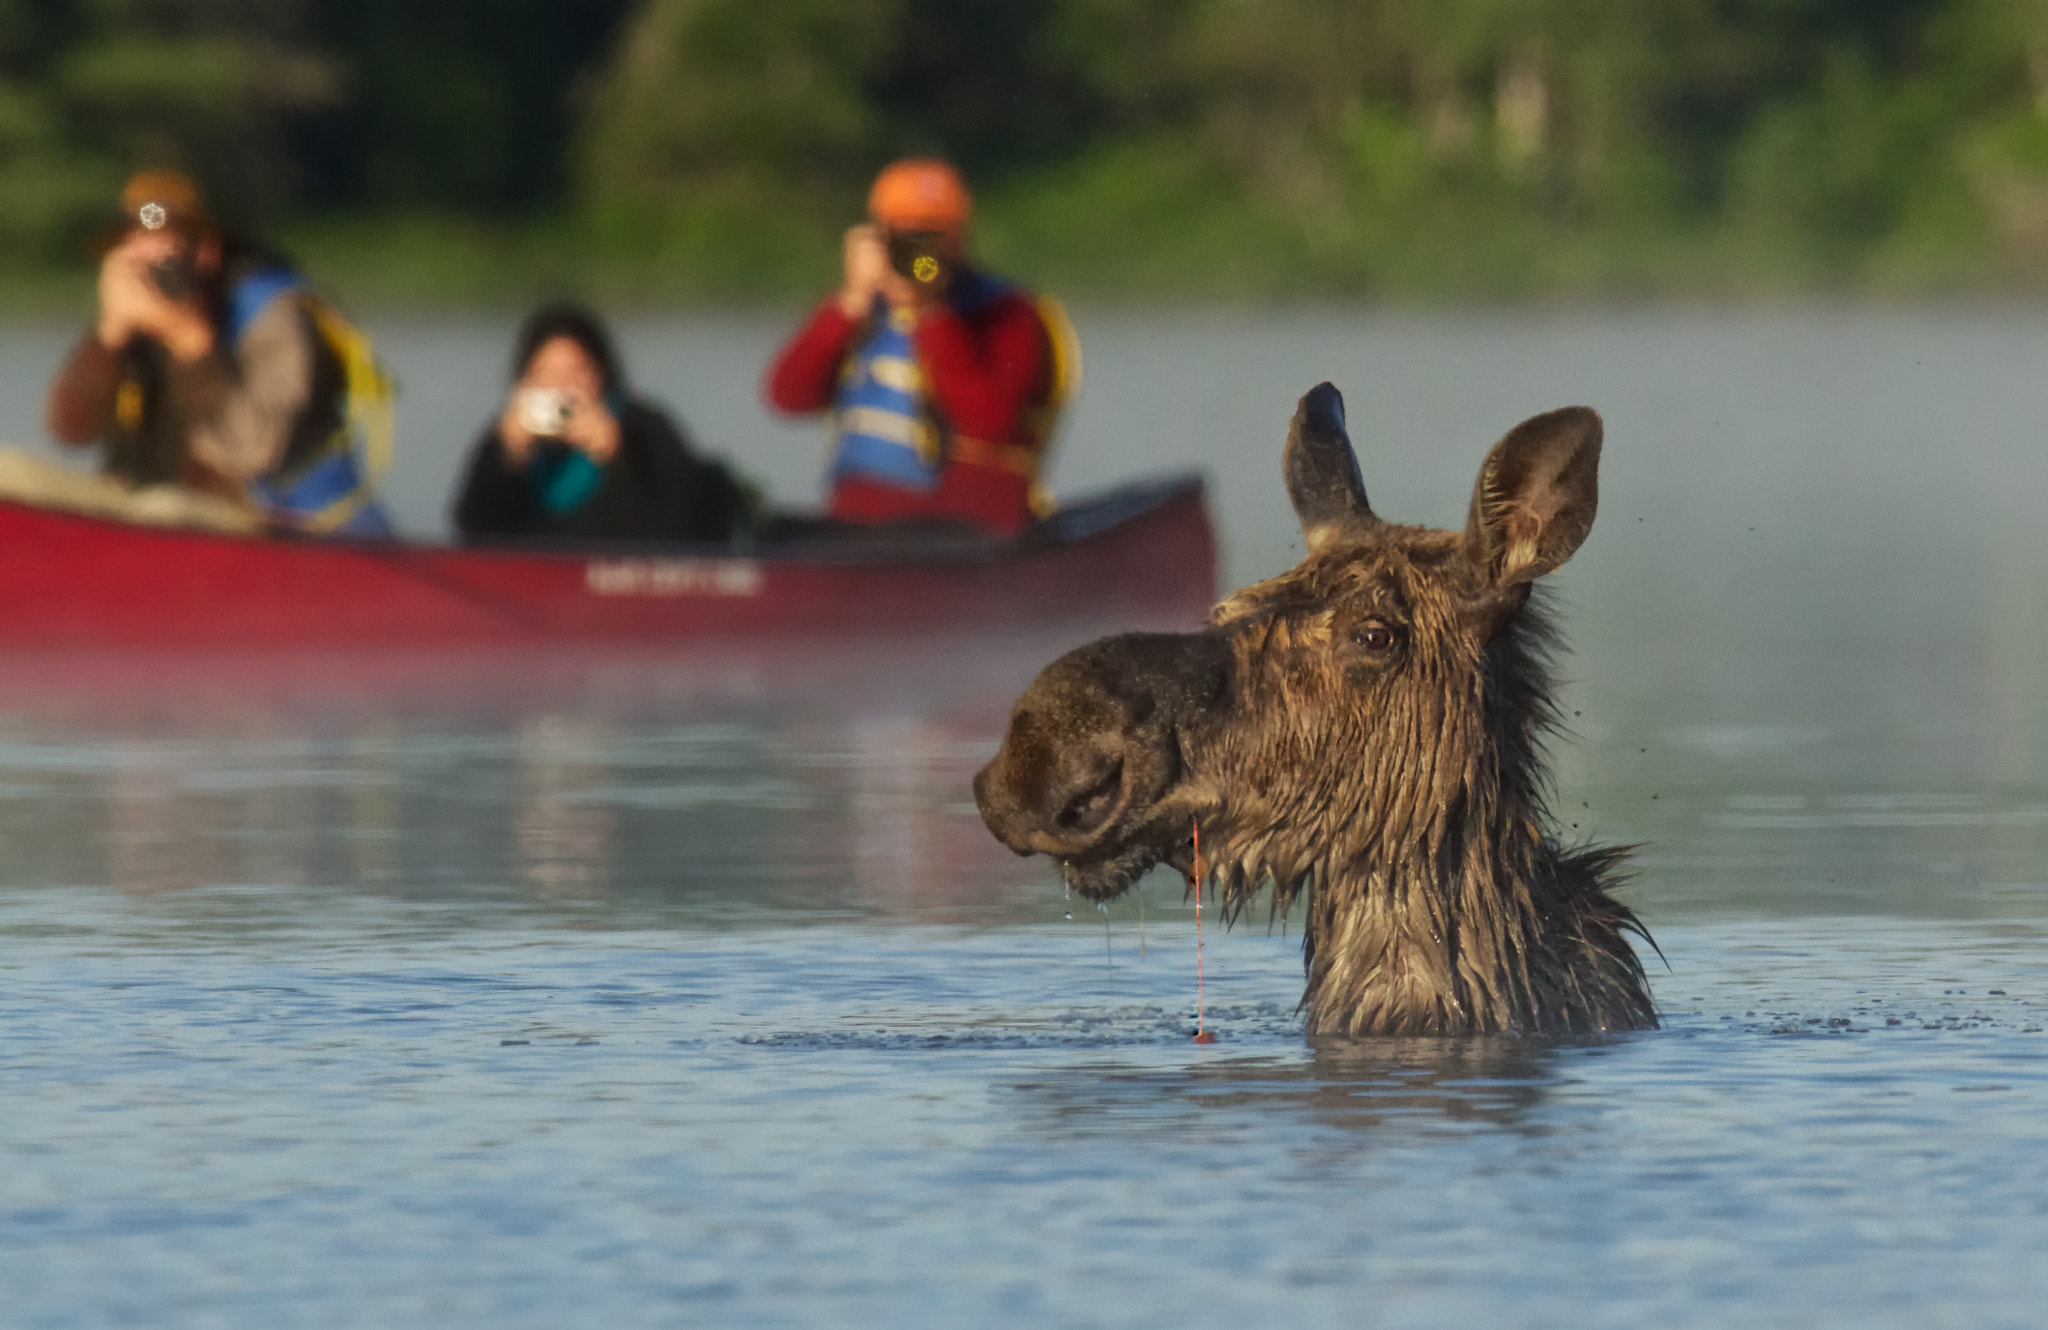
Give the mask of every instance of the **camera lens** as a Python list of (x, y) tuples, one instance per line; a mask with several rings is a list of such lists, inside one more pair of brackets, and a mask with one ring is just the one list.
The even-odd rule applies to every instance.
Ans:
[(937, 283), (945, 275), (945, 263), (940, 251), (941, 238), (937, 233), (920, 231), (892, 233), (888, 239), (888, 252), (891, 268), (900, 275), (926, 287)]

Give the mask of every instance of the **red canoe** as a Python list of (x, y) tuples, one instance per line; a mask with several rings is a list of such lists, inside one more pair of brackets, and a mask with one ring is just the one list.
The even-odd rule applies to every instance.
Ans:
[(746, 553), (690, 547), (522, 550), (392, 543), (255, 539), (140, 527), (0, 502), (0, 646), (60, 647), (106, 644), (192, 647), (527, 646), (582, 643), (659, 646), (797, 635), (865, 636), (1090, 622), (1183, 627), (1205, 614), (1215, 592), (1215, 544), (1199, 477), (1178, 477), (1125, 488), (1069, 507), (1013, 543), (924, 534), (764, 546)]

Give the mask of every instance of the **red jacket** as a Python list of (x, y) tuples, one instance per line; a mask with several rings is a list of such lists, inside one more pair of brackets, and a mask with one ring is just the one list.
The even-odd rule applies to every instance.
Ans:
[[(920, 314), (913, 337), (929, 395), (928, 403), (954, 438), (999, 445), (1012, 458), (1036, 454), (1044, 445), (1042, 411), (1053, 391), (1053, 360), (1046, 327), (1031, 297), (1007, 290), (968, 314), (946, 306)], [(833, 516), (847, 521), (872, 522), (914, 517), (937, 517), (968, 521), (1005, 535), (1015, 534), (1031, 520), (1031, 475), (1016, 465), (991, 465), (989, 454), (968, 444), (947, 453), (936, 489), (928, 494), (853, 475), (837, 480), (827, 506)], [(821, 304), (776, 357), (764, 386), (771, 407), (789, 414), (817, 413), (833, 406), (842, 368), (863, 324), (843, 313), (835, 297)]]

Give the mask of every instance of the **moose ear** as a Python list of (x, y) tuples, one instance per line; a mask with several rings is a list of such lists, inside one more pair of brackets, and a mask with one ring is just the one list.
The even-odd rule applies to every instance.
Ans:
[(1530, 418), (1510, 431), (1489, 453), (1475, 487), (1465, 539), (1466, 554), (1496, 586), (1527, 584), (1567, 562), (1589, 533), (1594, 520), (1598, 494), (1597, 470), (1603, 435), (1602, 418), (1589, 407), (1567, 407)]
[(1324, 381), (1302, 397), (1293, 418), (1285, 448), (1284, 471), (1289, 498), (1300, 521), (1310, 554), (1318, 553), (1347, 533), (1377, 521), (1370, 509), (1353, 449), (1346, 432), (1343, 399), (1333, 385)]

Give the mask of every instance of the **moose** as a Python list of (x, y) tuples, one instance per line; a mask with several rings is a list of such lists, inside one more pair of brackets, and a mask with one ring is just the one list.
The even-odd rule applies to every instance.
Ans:
[(1462, 533), (1387, 522), (1370, 509), (1337, 389), (1325, 382), (1301, 398), (1284, 449), (1285, 481), (1307, 548), (1294, 569), (1226, 596), (1201, 632), (1122, 634), (1078, 648), (1046, 667), (1015, 706), (998, 754), (974, 779), (977, 806), (991, 832), (1016, 853), (1049, 855), (1070, 888), (1093, 900), (1113, 899), (1162, 862), (1202, 889), (1196, 863), (1233, 918), (1269, 883), (1278, 912), (1305, 896), (1306, 1031), (1312, 1036), (1574, 1033), (1654, 1028), (1658, 1017), (1629, 934), (1651, 941), (1636, 915), (1613, 896), (1625, 849), (1559, 844), (1546, 805), (1545, 738), (1559, 726), (1549, 664), (1559, 641), (1534, 583), (1575, 553), (1594, 523), (1603, 421), (1585, 406), (1549, 411), (1515, 426), (1484, 459)]

